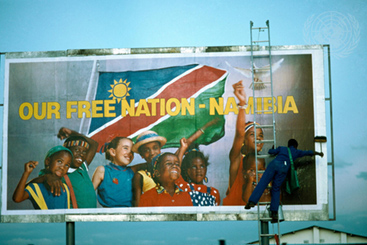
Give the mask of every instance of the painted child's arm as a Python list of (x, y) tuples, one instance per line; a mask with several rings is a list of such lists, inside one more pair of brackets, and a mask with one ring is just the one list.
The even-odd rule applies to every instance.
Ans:
[(61, 191), (65, 192), (65, 188), (60, 178), (50, 173), (46, 173), (42, 175), (31, 180), (30, 183), (43, 183), (48, 190), (56, 196), (60, 196), (61, 195)]
[(24, 164), (24, 172), (13, 194), (13, 201), (18, 203), (23, 201), (29, 198), (29, 196), (28, 192), (25, 191), (26, 185), (27, 180), (29, 176), (33, 170), (38, 164), (38, 161), (30, 161)]
[[(234, 182), (238, 172), (239, 166), (242, 162), (241, 150), (244, 140), (245, 136), (245, 132), (246, 116), (244, 108), (240, 108), (237, 116), (236, 125), (236, 129), (233, 144), (229, 155), (230, 163), (230, 167), (229, 171), (230, 175), (229, 185), (232, 186)], [(233, 85), (235, 95), (239, 101), (239, 106), (246, 106), (246, 94), (244, 90), (244, 87), (241, 80)]]
[(104, 166), (98, 166), (95, 171), (92, 178), (92, 182), (95, 190), (96, 190), (103, 180), (104, 178), (105, 170)]
[(142, 164), (137, 164), (130, 167), (133, 171), (135, 173), (139, 171), (140, 170), (146, 169), (145, 168), (145, 163), (140, 163)]
[(185, 153), (188, 148), (189, 144), (188, 146), (187, 140), (186, 138), (182, 138), (180, 141), (180, 147), (175, 153), (176, 156), (178, 157), (180, 165), (181, 167), (182, 160)]
[(142, 193), (143, 179), (141, 175), (137, 172), (136, 172), (132, 180), (132, 189), (133, 193), (132, 205), (133, 207), (137, 207), (139, 206), (140, 198)]
[(178, 156), (180, 163), (182, 162), (183, 156), (191, 144), (197, 140), (200, 136), (204, 134), (206, 129), (211, 126), (216, 124), (220, 121), (218, 120), (220, 119), (216, 118), (207, 123), (198, 130), (192, 134), (189, 138), (182, 138), (180, 141), (180, 147), (176, 152), (175, 154)]
[(67, 138), (71, 136), (80, 136), (84, 138), (89, 144), (90, 146), (86, 156), (86, 161), (88, 165), (89, 166), (92, 161), (93, 160), (98, 148), (98, 142), (97, 142), (90, 138), (73, 130), (63, 127), (59, 130), (57, 137), (62, 140)]
[(245, 183), (244, 184), (242, 190), (242, 200), (247, 204), (248, 201), (252, 193), (253, 189), (252, 187), (253, 183), (256, 179), (256, 178), (251, 172), (251, 170), (247, 170), (244, 176)]
[(218, 123), (220, 119), (216, 118), (207, 123), (190, 136), (186, 141), (187, 141), (188, 147), (194, 142), (202, 135), (204, 134), (206, 129)]

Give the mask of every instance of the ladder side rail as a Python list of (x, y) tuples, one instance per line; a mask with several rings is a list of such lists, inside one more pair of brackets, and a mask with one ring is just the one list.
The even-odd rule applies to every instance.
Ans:
[[(250, 21), (250, 36), (251, 54), (251, 66), (252, 82), (253, 86), (254, 84), (254, 72), (253, 47), (253, 36), (252, 38), (253, 30), (253, 23), (254, 22)], [(260, 237), (261, 239), (261, 227), (260, 216), (260, 212), (259, 205), (257, 205), (258, 226), (258, 230), (259, 244), (261, 244)], [(254, 85), (253, 87), (253, 92), (254, 108), (256, 108), (256, 103)], [(257, 154), (255, 149), (255, 159), (257, 162)], [(258, 176), (256, 173), (256, 180), (258, 183)], [(254, 111), (254, 124), (255, 122), (255, 115), (256, 113)], [(256, 172), (258, 171), (257, 166), (257, 164), (255, 164), (256, 166)], [(255, 131), (255, 140), (256, 138), (256, 129)]]
[[(254, 42), (252, 38), (253, 30), (251, 26), (251, 64), (252, 84), (253, 99), (254, 103), (253, 104), (255, 109), (254, 110), (253, 121), (254, 125), (255, 148), (257, 143), (256, 117), (257, 111), (256, 113), (257, 104), (254, 75), (255, 71), (254, 60), (254, 53), (253, 46)], [(260, 206), (258, 202), (256, 206), (257, 210), (258, 228), (258, 232), (259, 244), (265, 245), (264, 244), (268, 239), (269, 238), (262, 237), (262, 232), (265, 225), (265, 222), (261, 221)], [(255, 149), (255, 167), (256, 173), (255, 171), (256, 180), (257, 184), (259, 182), (258, 167), (257, 161), (258, 159), (257, 152), (256, 148)], [(268, 225), (267, 221), (266, 225)]]
[[(274, 110), (275, 106), (273, 90), (273, 86), (272, 67), (272, 58), (271, 49), (270, 34), (270, 30), (269, 19), (268, 21), (267, 19), (266, 24), (268, 28), (268, 34), (269, 46), (268, 50), (269, 54), (270, 78), (271, 89), (272, 107), (272, 118), (274, 127), (273, 130), (274, 148), (276, 148), (276, 138), (275, 119), (275, 114)], [(277, 227), (278, 239), (278, 240), (279, 245), (281, 240), (280, 225), (279, 217), (278, 215)], [(279, 216), (279, 213), (278, 214)]]
[[(254, 108), (257, 108), (257, 100), (255, 88), (254, 77), (255, 70), (254, 66), (254, 62), (253, 43), (267, 42), (268, 46), (269, 71), (270, 73), (270, 89), (272, 102), (271, 105), (271, 110), (266, 110), (272, 113), (272, 117), (271, 119), (272, 121), (273, 140), (257, 140), (257, 128), (263, 128), (256, 125), (257, 119), (256, 121), (257, 116), (255, 115), (260, 111), (254, 110), (254, 128), (255, 144), (260, 143), (260, 142), (265, 143), (272, 142), (275, 148), (276, 144), (276, 139), (275, 116), (275, 111), (274, 113), (275, 105), (273, 88), (272, 67), (272, 57), (271, 50), (270, 33), (269, 20), (266, 21), (268, 36), (268, 40), (264, 41), (254, 42), (251, 35), (251, 54), (252, 76), (252, 84), (253, 92)], [(258, 219), (258, 225), (261, 229), (261, 233), (259, 230), (259, 243), (264, 244), (269, 244), (269, 238), (268, 240), (270, 234), (263, 234), (263, 227), (266, 226), (268, 227), (268, 221), (264, 221), (267, 219), (260, 219), (260, 204), (258, 201), (257, 205)], [(263, 171), (258, 170), (257, 164), (255, 164), (256, 168), (256, 181), (259, 182), (259, 173)], [(280, 231), (279, 218), (277, 224), (278, 241), (280, 242)], [(255, 149), (255, 155), (256, 163), (259, 157), (260, 158)], [(260, 33), (261, 28), (258, 28)], [(252, 28), (251, 33), (252, 35)]]
[[(275, 110), (275, 106), (273, 86), (272, 69), (272, 60), (270, 36), (270, 32), (269, 19), (266, 22), (266, 28), (261, 27), (255, 28), (253, 27), (253, 23), (254, 22), (250, 21), (250, 28), (251, 50), (251, 64), (252, 82), (253, 98), (254, 102), (253, 105), (255, 109), (253, 117), (254, 128), (255, 146), (259, 143), (266, 143), (273, 142), (274, 147), (276, 147), (276, 133)], [(270, 86), (271, 97), (272, 101), (271, 105), (271, 109), (267, 109), (266, 112), (271, 112), (272, 116), (272, 125), (260, 126), (257, 125), (257, 114), (266, 111), (264, 110), (256, 111), (257, 105), (257, 99), (255, 85), (255, 79), (254, 74), (256, 71), (254, 65), (254, 43), (267, 43), (268, 47), (269, 70), (270, 74), (270, 82), (266, 82), (271, 85)], [(263, 231), (264, 226), (268, 227), (268, 223), (267, 218), (261, 218), (260, 207), (260, 202), (257, 202), (257, 209), (258, 223), (259, 243), (262, 244), (269, 244), (269, 236), (273, 235), (275, 234), (263, 234), (262, 229)], [(267, 139), (257, 140), (257, 128), (272, 128), (273, 134), (273, 139), (271, 140)], [(268, 41), (253, 41), (253, 30), (258, 30), (259, 32), (267, 30), (268, 32)], [(257, 164), (255, 164), (256, 170), (256, 181), (259, 182), (259, 175), (265, 171), (260, 171)], [(280, 223), (278, 218), (277, 227), (277, 231), (278, 241), (280, 244)], [(258, 158), (265, 158), (266, 156), (259, 156), (257, 150), (255, 150), (255, 161), (257, 162)], [(265, 211), (268, 209), (266, 207)], [(258, 97), (261, 98), (261, 96)]]
[[(253, 30), (255, 30), (259, 29), (260, 32), (260, 29), (258, 28), (253, 28), (253, 23), (254, 22), (250, 21), (250, 32), (251, 50), (251, 71), (252, 77), (251, 75), (252, 81), (252, 90), (253, 94), (254, 108), (258, 108), (257, 107), (257, 103), (255, 91), (254, 80), (254, 64), (253, 45), (253, 38), (252, 33), (253, 35)], [(256, 121), (256, 109), (254, 111), (254, 119), (253, 121), (254, 125), (254, 129), (255, 145), (256, 143), (257, 138)], [(258, 176), (257, 171), (258, 173), (258, 168), (257, 164), (255, 164), (256, 168), (256, 180), (258, 183)], [(255, 149), (255, 159), (257, 163), (257, 152)]]
[(276, 126), (275, 118), (275, 114), (274, 110), (275, 106), (273, 89), (273, 85), (272, 70), (272, 60), (271, 49), (270, 34), (270, 30), (269, 19), (268, 21), (267, 19), (266, 24), (268, 28), (268, 32), (269, 48), (269, 57), (270, 75), (270, 83), (271, 89), (272, 107), (272, 114), (273, 126), (273, 132), (274, 146), (276, 149), (276, 133), (275, 124)]

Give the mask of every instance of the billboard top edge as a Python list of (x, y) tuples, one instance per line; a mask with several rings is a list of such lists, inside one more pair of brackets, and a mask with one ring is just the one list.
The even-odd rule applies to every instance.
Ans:
[[(141, 54), (159, 54), (182, 53), (195, 53), (230, 52), (242, 52), (251, 51), (251, 45), (245, 45), (243, 46), (215, 46), (193, 47), (172, 47), (150, 48), (119, 48), (97, 49), (71, 49), (63, 51), (46, 51), (24, 52), (11, 52), (5, 53), (7, 59), (18, 58), (32, 58), (59, 57), (90, 56), (122, 55)], [(272, 51), (281, 50), (295, 50), (318, 49), (322, 49), (323, 45), (291, 45), (271, 46)], [(267, 50), (267, 46), (254, 46), (254, 51), (263, 51)]]

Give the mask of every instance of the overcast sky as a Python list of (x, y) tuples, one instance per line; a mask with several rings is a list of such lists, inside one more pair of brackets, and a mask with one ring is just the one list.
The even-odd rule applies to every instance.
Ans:
[[(250, 19), (257, 26), (263, 26), (266, 20), (270, 20), (272, 45), (331, 44), (331, 75), (332, 81), (336, 194), (337, 221), (309, 222), (281, 222), (281, 233), (314, 225), (335, 229), (367, 236), (367, 193), (367, 131), (365, 126), (366, 112), (367, 73), (365, 68), (366, 58), (367, 2), (363, 0), (325, 1), (317, 0), (293, 1), (197, 0), (143, 0), (128, 1), (120, 0), (109, 1), (85, 0), (44, 1), (36, 0), (0, 0), (0, 52), (47, 51), (75, 49), (124, 48), (215, 46), (250, 45), (249, 26)], [(125, 223), (119, 222), (97, 223), (76, 223), (76, 244), (93, 244), (119, 242), (125, 241), (129, 244), (169, 244), (173, 242), (180, 244), (212, 244), (221, 239), (227, 240), (227, 244), (242, 244), (257, 239), (257, 222), (249, 221), (227, 221), (223, 222), (155, 222)], [(0, 244), (47, 244), (51, 242), (65, 244), (65, 223), (60, 224), (0, 224)], [(3, 93), (0, 94), (0, 100), (3, 104)], [(0, 87), (3, 91), (3, 83)]]

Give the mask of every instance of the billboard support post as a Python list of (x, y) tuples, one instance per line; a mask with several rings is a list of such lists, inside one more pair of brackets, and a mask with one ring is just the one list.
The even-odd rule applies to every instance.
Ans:
[(75, 243), (75, 223), (73, 222), (66, 222), (66, 244), (69, 245), (74, 245)]
[(332, 201), (333, 199), (332, 208), (333, 217), (329, 218), (330, 221), (335, 221), (336, 219), (336, 206), (335, 185), (335, 172), (334, 155), (333, 124), (333, 118), (332, 97), (332, 93), (331, 72), (331, 62), (330, 49), (330, 45), (323, 45), (323, 47), (327, 49), (327, 61), (328, 65), (327, 69), (328, 81), (329, 97), (325, 97), (325, 101), (329, 101), (329, 107), (330, 115), (329, 113), (330, 119), (330, 135), (331, 153), (330, 155), (331, 159), (330, 163), (328, 160), (328, 166), (331, 166), (332, 176)]
[(261, 223), (261, 235), (260, 233), (261, 241), (261, 245), (269, 245), (269, 236), (267, 236), (269, 233), (269, 222), (267, 221), (260, 221)]

